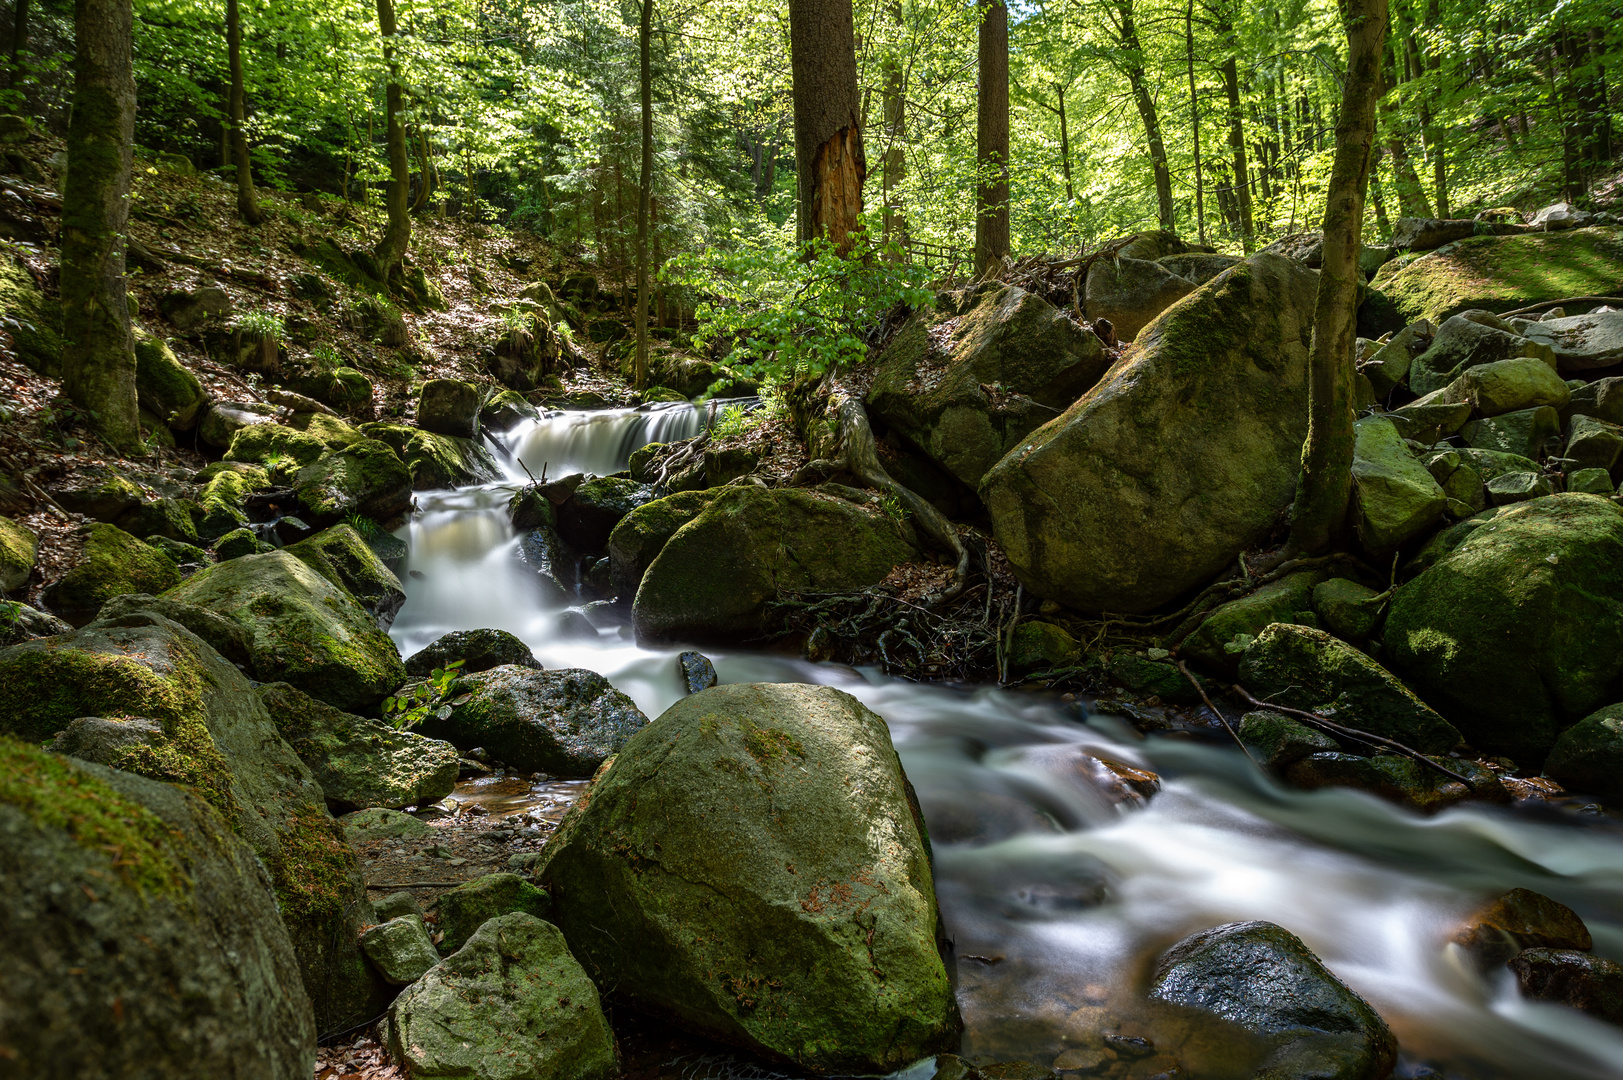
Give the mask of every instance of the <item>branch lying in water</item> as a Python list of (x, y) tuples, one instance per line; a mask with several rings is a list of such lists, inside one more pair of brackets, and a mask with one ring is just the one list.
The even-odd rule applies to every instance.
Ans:
[(1180, 659), (1176, 663), (1178, 668), (1195, 689), (1209, 710), (1216, 715), (1235, 742), (1258, 769), (1262, 767), (1256, 760), (1248, 748), (1239, 737), (1236, 731), (1227, 718), (1215, 705), (1208, 696), (1204, 688), (1189, 670), (1186, 662)]

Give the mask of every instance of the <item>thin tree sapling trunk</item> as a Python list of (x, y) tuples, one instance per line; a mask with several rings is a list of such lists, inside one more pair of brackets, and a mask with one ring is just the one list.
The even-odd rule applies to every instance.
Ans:
[(20, 58), (27, 45), (28, 31), (29, 0), (15, 0), (13, 27), (9, 56), (9, 65), (7, 79), (7, 89), (15, 89), (22, 78)]
[(1193, 0), (1187, 0), (1185, 15), (1186, 58), (1189, 87), (1193, 144), (1193, 165), (1198, 239), (1203, 245), (1206, 240), (1204, 220), (1204, 201), (1201, 170), (1199, 106), (1194, 65)]
[(641, 116), (641, 144), (637, 230), (637, 275), (636, 352), (634, 372), (634, 386), (640, 390), (648, 383), (649, 258), (649, 241), (653, 164), (653, 127), (651, 93), (651, 44), (653, 0), (642, 0), (639, 36), (639, 73)]
[(403, 118), (404, 104), (399, 63), (395, 55), (394, 38), (397, 32), (396, 15), (393, 0), (376, 0), (385, 61), (388, 73), (386, 87), (386, 146), (390, 169), (386, 190), (387, 227), (373, 251), (382, 267), (386, 280), (392, 276), (408, 252), (411, 232), (409, 209), (409, 184), (410, 166)]
[(245, 127), (245, 85), (241, 48), (241, 30), (239, 0), (227, 0), (226, 24), (230, 83), (229, 109), (230, 144), (236, 175), (237, 207), (239, 215), (251, 226), (258, 226), (263, 221), (253, 180)]
[(1149, 91), (1144, 64), (1144, 51), (1139, 38), (1131, 0), (1117, 0), (1117, 28), (1124, 57), (1125, 70), (1137, 109), (1145, 128), (1156, 190), (1159, 228), (1170, 232), (1175, 231), (1175, 217), (1169, 167), (1155, 102)]
[(978, 38), (979, 85), (977, 107), (977, 199), (975, 257), (976, 276), (999, 272), (1010, 250), (1009, 172), (1008, 12), (1003, 0), (989, 0), (980, 23)]

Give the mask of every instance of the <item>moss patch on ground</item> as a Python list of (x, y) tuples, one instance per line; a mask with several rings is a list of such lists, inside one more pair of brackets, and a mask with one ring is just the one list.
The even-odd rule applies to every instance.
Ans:
[(1623, 275), (1623, 228), (1590, 228), (1563, 232), (1468, 238), (1401, 265), (1387, 264), (1376, 277), (1374, 286), (1384, 292), (1408, 321), (1426, 318), (1436, 322), (1471, 308), (1505, 312), (1538, 302), (1576, 296), (1614, 294)]

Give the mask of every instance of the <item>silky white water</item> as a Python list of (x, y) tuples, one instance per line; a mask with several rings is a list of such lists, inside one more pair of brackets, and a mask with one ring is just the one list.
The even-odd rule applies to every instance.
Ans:
[[(1277, 786), (1231, 749), (1166, 738), (1143, 739), (1120, 722), (1025, 694), (921, 685), (772, 655), (707, 650), (723, 682), (797, 681), (839, 685), (885, 718), (934, 832), (938, 892), (957, 953), (967, 1052), (1049, 1063), (1101, 999), (1123, 1019), (1121, 1031), (1158, 1038), (1166, 1019), (1133, 1013), (1148, 964), (1166, 945), (1195, 930), (1235, 920), (1266, 919), (1292, 930), (1388, 1020), (1404, 1048), (1399, 1075), (1528, 1078), (1623, 1077), (1623, 1031), (1558, 1006), (1521, 1001), (1507, 979), (1485, 983), (1445, 943), (1460, 917), (1487, 898), (1520, 886), (1551, 896), (1576, 909), (1591, 928), (1597, 953), (1623, 961), (1623, 829), (1548, 820), (1498, 807), (1465, 807), (1424, 818), (1347, 789), (1303, 793)], [(504, 506), (526, 473), (615, 472), (642, 443), (696, 435), (705, 418), (689, 406), (554, 415), (493, 441), (512, 478), (507, 484), (418, 495), (419, 509), (401, 534), (411, 549), (403, 581), (408, 597), (391, 633), (406, 656), (450, 630), (495, 627), (515, 633), (548, 668), (583, 667), (600, 672), (653, 718), (681, 695), (674, 648), (642, 649), (617, 625), (590, 642), (560, 636), (529, 570), (518, 561)], [(1163, 789), (1139, 810), (1113, 807), (1074, 768), (1083, 753), (1160, 772)], [(936, 823), (968, 814), (987, 822), (977, 841), (949, 842)]]

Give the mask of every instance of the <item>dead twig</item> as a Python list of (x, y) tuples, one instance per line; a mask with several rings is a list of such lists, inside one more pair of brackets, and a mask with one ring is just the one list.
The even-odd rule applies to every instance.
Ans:
[(1507, 312), (1500, 313), (1498, 318), (1506, 318), (1535, 312), (1554, 307), (1580, 303), (1596, 303), (1623, 304), (1623, 297), (1609, 296), (1577, 296), (1542, 302)]
[(1223, 713), (1218, 709), (1207, 694), (1204, 688), (1189, 670), (1186, 662), (1180, 659), (1176, 663), (1178, 668), (1197, 692), (1208, 709), (1217, 717), (1248, 759), (1259, 768), (1261, 767)]

